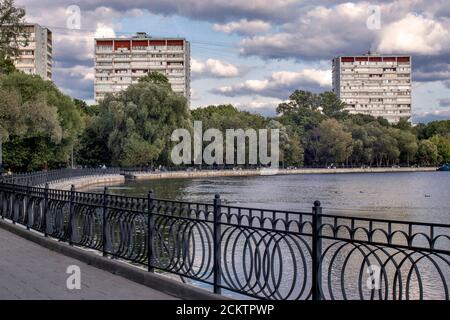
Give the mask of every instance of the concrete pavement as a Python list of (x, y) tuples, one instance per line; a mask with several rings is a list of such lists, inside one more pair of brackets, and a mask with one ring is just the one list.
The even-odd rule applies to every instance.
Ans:
[[(32, 299), (45, 300), (116, 300), (120, 299), (127, 300), (157, 300), (176, 299), (168, 295), (100, 269), (91, 266), (80, 261), (52, 251), (0, 228), (0, 300), (28, 300)], [(81, 290), (69, 290), (66, 285), (67, 280), (71, 275), (66, 273), (68, 266), (78, 266), (81, 271)]]

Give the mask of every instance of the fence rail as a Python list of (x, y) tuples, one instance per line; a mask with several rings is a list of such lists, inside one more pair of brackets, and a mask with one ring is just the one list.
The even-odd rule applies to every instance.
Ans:
[(91, 193), (77, 192), (73, 187), (69, 192), (36, 186), (57, 180), (99, 173), (95, 170), (75, 173), (57, 172), (38, 174), (31, 180), (24, 177), (16, 177), (0, 180), (0, 217), (70, 244), (97, 250), (108, 256), (122, 259), (147, 267), (149, 272), (162, 271), (183, 277), (219, 293), (259, 299), (293, 300), (320, 299), (386, 299), (397, 300), (420, 299), (449, 299), (450, 263), (450, 225), (352, 217), (324, 214), (319, 201), (315, 202), (310, 212), (301, 212), (242, 207), (223, 205), (219, 194), (209, 203), (201, 203), (159, 199), (151, 191), (146, 198), (110, 195), (106, 187), (103, 193)]

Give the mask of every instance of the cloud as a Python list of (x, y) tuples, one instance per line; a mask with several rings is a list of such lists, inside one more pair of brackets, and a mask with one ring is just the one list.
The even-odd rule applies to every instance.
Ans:
[[(277, 21), (285, 20), (294, 17), (299, 9), (299, 4), (297, 0), (272, 0), (268, 6), (267, 0), (254, 0), (250, 1), (234, 0), (211, 0), (207, 1), (201, 0), (136, 0), (131, 1), (113, 0), (80, 0), (75, 2), (83, 12), (88, 12), (100, 7), (110, 8), (116, 12), (122, 12), (134, 10), (147, 10), (155, 14), (172, 15), (177, 15), (199, 20), (216, 22), (221, 21), (227, 21), (245, 18), (252, 19), (269, 19)], [(19, 0), (18, 3), (23, 5), (32, 10), (39, 8), (48, 8), (55, 5), (55, 0)], [(59, 0), (58, 5), (65, 8), (70, 5), (74, 4), (74, 0)]]
[[(293, 59), (297, 61), (304, 61), (331, 60), (334, 56), (352, 54), (362, 54), (369, 50), (384, 53), (412, 54), (413, 58), (413, 74), (414, 80), (423, 81), (436, 81), (450, 78), (450, 11), (444, 1), (436, 1), (431, 4), (429, 1), (417, 0), (415, 1), (377, 1), (381, 12), (381, 28), (377, 30), (372, 30), (367, 27), (367, 21), (371, 14), (369, 10), (373, 2), (348, 2), (342, 3), (335, 1), (326, 5), (323, 1), (314, 6), (306, 6), (298, 17), (278, 26), (274, 31), (264, 34), (247, 36), (240, 41), (240, 53), (244, 56), (256, 56), (266, 60), (277, 59)], [(421, 14), (412, 14), (417, 11)]]
[(228, 34), (235, 33), (243, 35), (255, 35), (255, 34), (268, 31), (271, 27), (270, 23), (260, 20), (254, 20), (250, 21), (246, 19), (242, 19), (239, 21), (232, 22), (225, 24), (213, 24), (213, 30), (224, 33)]
[(113, 28), (109, 26), (105, 25), (101, 23), (98, 23), (97, 26), (95, 34), (95, 38), (115, 38), (116, 36), (116, 34)]
[(64, 92), (74, 98), (89, 100), (93, 95), (94, 76), (94, 72), (93, 68), (77, 65), (72, 67), (60, 67), (54, 68), (54, 77), (62, 88), (64, 88)]
[(192, 58), (191, 61), (191, 70), (193, 77), (198, 78), (206, 78), (210, 77), (215, 78), (229, 78), (236, 77), (240, 75), (238, 68), (232, 64), (215, 59), (207, 59), (204, 63), (196, 59)]
[(260, 114), (267, 117), (271, 117), (276, 115), (276, 108), (277, 108), (279, 104), (283, 102), (283, 100), (279, 99), (275, 100), (267, 101), (253, 101), (246, 103), (234, 103), (234, 106), (240, 110), (245, 111), (247, 111), (251, 113), (255, 113)]
[(450, 98), (442, 98), (444, 99), (439, 99), (439, 106), (442, 107), (449, 107), (450, 109)]
[(446, 120), (450, 120), (450, 110), (438, 110), (440, 111), (435, 111), (419, 113), (413, 115), (413, 122), (416, 123), (427, 123), (433, 121)]
[[(65, 93), (74, 92), (81, 97), (92, 98), (93, 92), (92, 83), (82, 75), (75, 79), (57, 68), (70, 69), (79, 66), (93, 68), (93, 37), (98, 36), (111, 36), (122, 27), (118, 21), (148, 13), (164, 16), (180, 16), (195, 21), (206, 21), (212, 24), (215, 31), (238, 35), (240, 52), (244, 57), (255, 56), (269, 61), (283, 59), (304, 64), (309, 62), (330, 61), (332, 57), (345, 54), (361, 54), (370, 49), (385, 52), (409, 53), (413, 55), (413, 81), (441, 81), (450, 89), (450, 12), (450, 8), (445, 0), (428, 1), (378, 0), (362, 1), (336, 0), (273, 0), (269, 3), (265, 0), (244, 1), (240, 0), (184, 0), (136, 0), (132, 1), (110, 0), (16, 0), (16, 4), (27, 7), (27, 20), (48, 26), (52, 29), (54, 42), (54, 81)], [(251, 80), (249, 84), (233, 85), (228, 95), (241, 95), (239, 91), (257, 95), (285, 98), (285, 93), (292, 88), (297, 88), (294, 80), (278, 87), (270, 77), (267, 84), (262, 80)], [(207, 61), (198, 61), (197, 66), (193, 66), (193, 77), (226, 78), (236, 71), (219, 63), (214, 66), (207, 66)], [(81, 30), (75, 31), (64, 30), (69, 15), (65, 9), (74, 3), (81, 8)], [(381, 30), (368, 30), (366, 23), (371, 13), (368, 7), (372, 5), (379, 5), (381, 9)], [(304, 89), (322, 90), (316, 81), (297, 80)], [(242, 67), (233, 66), (239, 71), (237, 77), (242, 76)]]
[(280, 71), (272, 73), (270, 77), (263, 80), (247, 80), (238, 84), (229, 86), (225, 86), (212, 90), (213, 93), (231, 97), (246, 95), (256, 95), (284, 99), (290, 95), (294, 90), (299, 89), (308, 90), (316, 92), (330, 89), (331, 83), (331, 70), (304, 69), (304, 70), (298, 72), (286, 71)]
[(248, 56), (255, 55), (265, 59), (293, 58), (297, 60), (312, 60), (325, 59), (330, 60), (333, 56), (350, 52), (364, 52), (370, 49), (373, 36), (371, 32), (366, 26), (366, 21), (369, 15), (367, 3), (358, 4), (350, 3), (345, 3), (329, 7), (321, 5), (310, 8), (304, 8), (303, 12), (296, 18), (281, 25), (279, 31), (245, 38), (240, 42), (241, 54)]
[(378, 51), (388, 53), (404, 53), (424, 55), (437, 55), (450, 52), (450, 33), (446, 27), (441, 23), (432, 19), (427, 18), (409, 13), (405, 18), (387, 25), (381, 31), (377, 46)]

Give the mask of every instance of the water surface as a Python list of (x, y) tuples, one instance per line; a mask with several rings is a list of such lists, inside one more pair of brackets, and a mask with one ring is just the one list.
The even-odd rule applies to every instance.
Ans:
[[(261, 208), (274, 208), (288, 210), (305, 211), (309, 212), (315, 200), (320, 200), (324, 209), (324, 213), (370, 217), (442, 223), (450, 223), (450, 172), (415, 172), (411, 173), (314, 174), (241, 177), (229, 177), (135, 181), (127, 181), (122, 185), (110, 187), (110, 192), (114, 194), (140, 196), (146, 196), (148, 190), (153, 189), (156, 197), (189, 201), (212, 202), (215, 194), (220, 193), (223, 203)], [(92, 191), (100, 191), (103, 186), (97, 186), (87, 190)]]

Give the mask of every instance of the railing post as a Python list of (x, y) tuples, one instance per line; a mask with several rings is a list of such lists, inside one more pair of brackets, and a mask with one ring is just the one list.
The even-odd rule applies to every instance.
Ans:
[(148, 227), (147, 234), (148, 237), (147, 242), (147, 249), (148, 271), (150, 272), (154, 272), (154, 266), (153, 268), (152, 263), (154, 256), (153, 248), (154, 226), (154, 220), (153, 207), (152, 209), (153, 203), (153, 190), (148, 191), (148, 200), (147, 219), (148, 217), (147, 226)]
[(71, 185), (70, 194), (70, 202), (69, 213), (68, 230), (68, 234), (69, 240), (68, 238), (69, 245), (73, 246), (73, 221), (75, 194), (75, 185)]
[(47, 218), (49, 202), (48, 196), (49, 190), (49, 184), (47, 183), (45, 184), (44, 197), (44, 203), (43, 222), (43, 226), (44, 236), (46, 237), (48, 236), (47, 229)]
[(322, 223), (321, 218), (322, 213), (322, 209), (320, 201), (316, 200), (312, 209), (313, 216), (312, 217), (312, 300), (321, 300), (321, 294), (320, 290), (321, 284), (321, 266), (320, 268), (321, 260), (321, 254), (322, 250), (320, 232), (320, 228)]
[(103, 256), (106, 257), (107, 255), (107, 247), (106, 249), (107, 243), (106, 229), (107, 219), (107, 196), (108, 188), (106, 187), (104, 187), (103, 197), (102, 222), (102, 237), (103, 247), (102, 245), (103, 251)]
[(221, 234), (221, 210), (220, 205), (221, 207), (221, 202), (220, 195), (216, 193), (214, 200), (213, 225), (213, 244), (214, 254), (213, 275), (214, 273), (213, 285), (214, 293), (221, 294)]
[(30, 202), (30, 180), (28, 180), (27, 185), (27, 195), (26, 199), (27, 199), (25, 204), (24, 205), (24, 213), (25, 215), (24, 220), (26, 227), (27, 230), (30, 230), (29, 221), (29, 215), (28, 210)]

